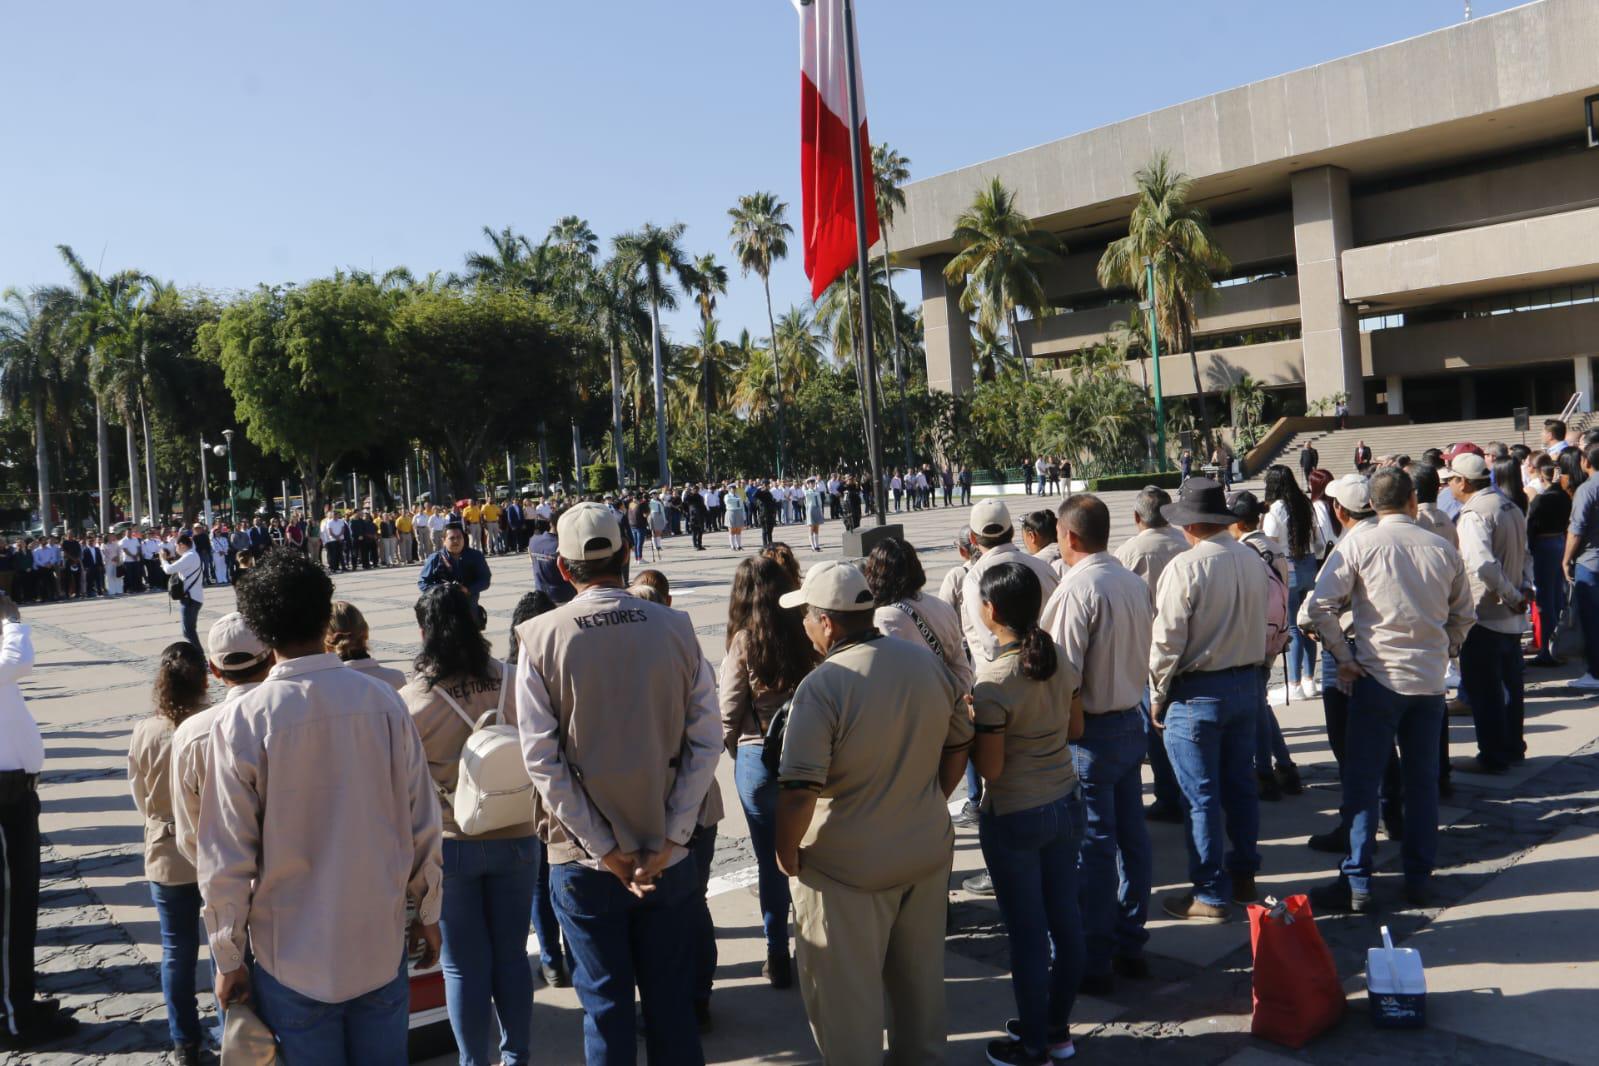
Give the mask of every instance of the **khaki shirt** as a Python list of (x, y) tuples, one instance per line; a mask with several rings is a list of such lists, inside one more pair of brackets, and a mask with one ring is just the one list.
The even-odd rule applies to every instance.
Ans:
[(999, 777), (985, 782), (981, 808), (1002, 815), (1023, 811), (1054, 802), (1074, 790), (1077, 782), (1068, 734), (1074, 677), (1069, 669), (1057, 669), (1050, 678), (1040, 682), (1023, 676), (1018, 644), (1004, 645), (998, 658), (979, 664), (973, 696), (974, 731), (1004, 733), (1004, 765)]
[(162, 715), (152, 715), (139, 721), (132, 731), (128, 761), (129, 784), (136, 807), (144, 818), (144, 862), (146, 880), (165, 885), (192, 884), (197, 880), (193, 864), (180, 853), (176, 843), (170, 780), (172, 744), (175, 725)]
[(962, 561), (946, 573), (941, 581), (938, 597), (953, 607), (959, 617), (963, 617), (963, 583), (970, 566), (970, 562)]
[(1415, 521), (1418, 526), (1443, 538), (1458, 549), (1459, 543), (1457, 531), (1455, 524), (1444, 511), (1435, 504), (1418, 503), (1418, 511)]
[(748, 664), (748, 635), (742, 631), (735, 634), (719, 667), (717, 691), (722, 723), (724, 746), (732, 753), (738, 745), (763, 743), (766, 731), (773, 716), (792, 695), (792, 690), (783, 692), (766, 689), (751, 675)]
[(877, 892), (919, 880), (951, 860), (954, 833), (938, 778), (943, 754), (969, 747), (973, 730), (955, 678), (925, 646), (875, 635), (836, 649), (798, 686), (789, 717), (779, 773), (780, 781), (810, 784), (820, 788), (815, 815), (801, 845), (801, 882), (809, 871), (864, 892)]
[(1190, 547), (1181, 529), (1167, 525), (1160, 527), (1143, 529), (1116, 549), (1115, 556), (1127, 569), (1144, 579), (1152, 594), (1157, 587), (1161, 575), (1168, 564)]
[[(452, 797), (457, 787), (461, 752), (473, 730), (444, 696), (452, 697), (474, 724), (485, 714), (500, 707), (502, 724), (515, 725), (515, 705), (508, 697), (501, 703), (502, 683), (510, 681), (501, 663), (492, 660), (489, 664), (490, 678), (443, 678), (429, 688), (417, 677), (398, 690), (421, 739), (430, 775), (439, 791), (443, 832), (446, 838), (465, 837), (453, 817)], [(527, 821), (476, 835), (470, 839), (499, 839), (525, 837), (534, 833), (530, 800)]]
[(398, 669), (384, 666), (377, 660), (370, 657), (344, 660), (346, 666), (382, 681), (397, 691), (403, 690), (407, 682), (405, 673)]
[(536, 790), (535, 823), (554, 863), (578, 862), (595, 869), (609, 852), (658, 852), (669, 842), (685, 848), (694, 832), (723, 747), (714, 677), (687, 614), (611, 587), (590, 587), (566, 604), (523, 623), (517, 630), (522, 650), (515, 677), (516, 714), (525, 762)]
[(171, 804), (177, 850), (191, 864), (197, 861), (197, 836), (201, 815), (201, 798), (209, 760), (211, 728), (222, 707), (256, 687), (258, 683), (248, 683), (228, 687), (223, 701), (186, 718), (177, 728), (172, 737)]
[(1525, 516), (1516, 505), (1496, 489), (1488, 488), (1475, 493), (1462, 506), (1457, 526), (1458, 541), (1475, 605), (1477, 623), (1496, 632), (1518, 634), (1526, 630), (1525, 609), (1527, 594), (1533, 587), (1533, 565), (1526, 532)]
[(1056, 643), (1064, 673), (1069, 671), (1082, 694), (1085, 713), (1094, 714), (1123, 711), (1141, 704), (1145, 692), (1154, 612), (1150, 588), (1111, 554), (1099, 551), (1072, 566), (1042, 611), (1041, 625)]
[(1444, 540), (1426, 531), (1405, 514), (1388, 514), (1372, 525), (1358, 527), (1359, 535), (1343, 537), (1326, 560), (1315, 585), (1301, 605), (1297, 624), (1314, 630), (1335, 659), (1343, 663), (1351, 657), (1340, 612), (1350, 611), (1355, 662), (1384, 687), (1403, 696), (1443, 694), (1446, 671), (1475, 619), (1470, 588), (1460, 555)]
[(1214, 671), (1261, 665), (1265, 657), (1267, 584), (1269, 577), (1256, 550), (1235, 540), (1224, 531), (1201, 541), (1169, 562), (1161, 575), (1155, 596), (1156, 611), (1149, 662), (1150, 685), (1154, 702), (1166, 703), (1178, 675), (1195, 671)]
[(302, 995), (330, 1004), (352, 999), (392, 982), (405, 952), (408, 899), (423, 923), (437, 923), (443, 899), (440, 810), (418, 734), (399, 696), (390, 687), (345, 667), (336, 655), (324, 653), (278, 663), (259, 686), (224, 705), (213, 724), (198, 843), (198, 873), (213, 962), (224, 973), (243, 965), (246, 945), (267, 973)]
[(972, 690), (973, 670), (965, 649), (964, 636), (960, 619), (953, 607), (936, 597), (917, 594), (891, 604), (878, 607), (874, 615), (874, 625), (883, 635), (911, 641), (933, 650), (906, 607), (915, 610), (939, 642), (941, 651), (937, 653), (954, 675), (963, 695)]
[(962, 626), (974, 661), (991, 660), (997, 656), (999, 645), (997, 639), (981, 620), (980, 578), (987, 570), (1004, 562), (1018, 562), (1032, 569), (1039, 578), (1041, 585), (1041, 604), (1048, 601), (1059, 582), (1058, 575), (1048, 562), (1024, 551), (1013, 542), (1006, 542), (983, 550), (983, 554), (969, 566), (962, 588)]

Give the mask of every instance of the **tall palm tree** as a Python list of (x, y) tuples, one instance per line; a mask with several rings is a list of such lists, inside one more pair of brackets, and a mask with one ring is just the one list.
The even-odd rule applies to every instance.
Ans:
[(518, 289), (532, 293), (542, 289), (542, 262), (545, 252), (544, 246), (535, 247), (528, 238), (508, 226), (496, 231), (485, 225), (482, 232), (490, 244), (490, 251), (469, 253), (465, 258), (466, 281), (495, 288)]
[[(786, 221), (787, 205), (772, 192), (757, 192), (740, 197), (738, 204), (728, 212), (732, 222), (730, 233), (742, 273), (756, 272), (762, 280), (769, 322), (769, 337), (777, 337), (777, 327), (773, 312), (769, 280), (773, 263), (787, 257), (788, 250), (787, 240), (794, 230)], [(777, 474), (782, 478), (784, 471), (785, 422), (784, 418), (781, 348), (774, 342), (770, 347), (777, 422)]]
[(58, 286), (22, 291), (10, 287), (0, 294), (0, 399), (12, 411), (26, 403), (33, 411), (38, 501), (41, 524), (48, 533), (52, 523), (48, 424), (51, 401), (57, 398), (64, 370), (72, 358), (75, 300), (71, 292)]
[[(789, 380), (795, 389), (818, 376), (824, 360), (822, 337), (816, 327), (811, 311), (803, 306), (794, 306), (776, 321), (771, 347), (780, 354), (790, 373)], [(783, 392), (779, 383), (778, 392)]]
[(974, 357), (978, 379), (983, 382), (990, 383), (1014, 370), (1016, 363), (1011, 353), (1000, 340), (994, 323), (981, 316), (976, 323)]
[(84, 264), (69, 246), (63, 244), (56, 247), (77, 283), (76, 304), (74, 317), (77, 339), (94, 399), (95, 411), (98, 488), (98, 529), (104, 534), (110, 527), (110, 454), (108, 421), (105, 414), (106, 398), (93, 382), (93, 369), (96, 358), (96, 346), (103, 335), (111, 306), (106, 281)]
[(1046, 312), (1047, 303), (1039, 270), (1058, 260), (1062, 246), (1058, 238), (1039, 229), (1016, 207), (1015, 196), (997, 177), (978, 193), (971, 206), (958, 217), (952, 237), (963, 249), (949, 262), (944, 273), (949, 282), (966, 285), (961, 300), (961, 309), (987, 315), (992, 321), (1006, 323), (1025, 380), (1029, 375), (1027, 359), (1020, 343), (1018, 309), (1026, 309), (1037, 319)]
[(672, 285), (673, 279), (688, 289), (692, 269), (682, 250), (681, 243), (686, 227), (679, 222), (664, 228), (648, 223), (639, 230), (617, 236), (612, 242), (616, 254), (642, 283), (650, 306), (653, 373), (659, 472), (662, 483), (670, 486), (672, 482), (668, 453), (660, 311), (676, 308), (676, 295)]
[[(889, 231), (898, 210), (903, 209), (906, 203), (902, 186), (910, 177), (910, 160), (884, 142), (873, 147), (872, 152), (875, 197), (878, 216), (881, 223), (884, 270), (892, 286), (892, 273)], [(905, 466), (910, 467), (912, 459), (904, 367), (896, 316), (891, 316), (891, 334), (893, 345), (893, 363), (900, 396), (900, 416)]]
[(1156, 327), (1169, 346), (1189, 352), (1196, 388), (1196, 402), (1208, 447), (1211, 430), (1193, 340), (1199, 302), (1207, 299), (1214, 286), (1214, 275), (1230, 270), (1230, 261), (1214, 240), (1206, 212), (1187, 203), (1192, 179), (1170, 167), (1169, 158), (1163, 151), (1135, 175), (1139, 195), (1130, 217), (1128, 235), (1111, 243), (1102, 256), (1097, 271), (1100, 284), (1108, 289), (1127, 289), (1137, 293), (1141, 300), (1148, 303), (1146, 263), (1154, 263)]
[(699, 390), (703, 413), (705, 455), (704, 476), (708, 482), (712, 474), (710, 418), (712, 408), (718, 404), (726, 383), (734, 377), (733, 361), (727, 344), (719, 339), (719, 324), (717, 319), (708, 316), (703, 318), (692, 357), (698, 368)]
[[(623, 414), (623, 381), (622, 352), (629, 339), (641, 335), (648, 327), (648, 308), (643, 286), (618, 258), (613, 257), (594, 272), (590, 293), (593, 300), (597, 326), (605, 341), (609, 357), (612, 400), (612, 432), (614, 457), (620, 485), (625, 483), (626, 459)], [(635, 429), (638, 414), (635, 409)]]

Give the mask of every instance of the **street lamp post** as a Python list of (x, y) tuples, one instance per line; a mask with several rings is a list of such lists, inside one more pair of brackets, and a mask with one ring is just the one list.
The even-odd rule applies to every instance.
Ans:
[(201, 473), (202, 503), (202, 513), (204, 522), (208, 530), (212, 525), (212, 517), (209, 496), (209, 485), (207, 469), (207, 455), (208, 447), (202, 432), (199, 442)]
[(237, 476), (233, 449), (231, 444), (234, 433), (232, 429), (224, 429), (222, 433), (226, 442), (224, 446), (228, 461), (229, 495), (230, 505), (230, 519), (236, 527), (238, 523), (237, 504), (236, 496)]
[(1156, 306), (1155, 275), (1153, 259), (1146, 260), (1146, 301), (1142, 308), (1147, 311), (1148, 332), (1153, 370), (1154, 400), (1159, 470), (1164, 472), (1167, 468), (1166, 427), (1164, 413), (1164, 402), (1161, 382), (1160, 355)]

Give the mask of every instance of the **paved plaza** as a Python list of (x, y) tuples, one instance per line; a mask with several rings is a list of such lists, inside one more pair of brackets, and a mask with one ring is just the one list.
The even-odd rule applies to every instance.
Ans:
[[(1398, 910), (1397, 846), (1382, 840), (1381, 915), (1319, 921), (1350, 992), (1349, 1014), (1342, 1025), (1300, 1053), (1251, 1039), (1249, 926), (1241, 917), (1217, 927), (1151, 920), (1152, 980), (1122, 983), (1108, 999), (1079, 999), (1073, 1026), (1079, 1057), (1091, 1062), (1268, 1063), (1282, 1059), (1332, 1064), (1384, 1059), (1458, 1063), (1593, 1062), (1599, 963), (1599, 706), (1561, 685), (1581, 670), (1528, 672), (1527, 762), (1496, 778), (1456, 774), (1455, 793), (1443, 807), (1436, 907)], [(44, 879), (39, 947), (42, 990), (74, 1006), (85, 1025), (70, 1047), (0, 1058), (0, 1063), (156, 1062), (167, 1033), (158, 979), (159, 937), (141, 861), (141, 827), (127, 788), (125, 759), (130, 729), (147, 711), (154, 656), (180, 634), (165, 595), (28, 608), (39, 665), (22, 687), (44, 732), (47, 754), (43, 784)], [(726, 807), (711, 890), (721, 954), (706, 1054), (711, 1062), (817, 1062), (797, 990), (771, 991), (759, 974), (764, 954), (750, 853), (729, 760), (717, 772)], [(1003, 928), (994, 903), (959, 891), (960, 881), (981, 865), (974, 830), (957, 837), (947, 969), (951, 1063), (979, 1063), (984, 1044), (1013, 1012)], [(1284, 733), (1309, 787), (1304, 795), (1262, 805), (1260, 891), (1285, 896), (1329, 877), (1337, 860), (1304, 847), (1307, 835), (1330, 827), (1340, 798), (1319, 704), (1297, 701), (1279, 708)], [(1372, 1030), (1363, 996), (1364, 953), (1383, 924), (1424, 955), (1429, 981), (1428, 1030), (1386, 1035)], [(694, 553), (685, 537), (670, 540), (660, 564), (713, 662), (722, 657), (728, 587), (739, 554), (727, 550), (725, 535), (709, 535), (706, 553)], [(417, 646), (415, 568), (337, 575), (337, 595), (361, 606), (373, 626), (373, 655), (403, 669)], [(534, 1060), (554, 1064), (581, 1063), (581, 1017), (573, 991), (537, 989)], [(922, 553), (931, 589), (958, 558), (950, 542), (965, 512), (940, 509), (899, 518)], [(532, 585), (526, 555), (492, 560), (494, 586), (483, 596), (496, 649), (503, 653), (512, 605)], [(1156, 898), (1184, 887), (1185, 858), (1180, 826), (1154, 825)], [(1116, 523), (1113, 544), (1130, 534), (1130, 493), (1108, 495)], [(226, 588), (208, 590), (200, 631), (233, 603)], [(1474, 752), (1469, 718), (1451, 719), (1455, 756)], [(778, 529), (810, 564), (804, 526)], [(842, 527), (824, 526), (824, 545), (836, 556)]]

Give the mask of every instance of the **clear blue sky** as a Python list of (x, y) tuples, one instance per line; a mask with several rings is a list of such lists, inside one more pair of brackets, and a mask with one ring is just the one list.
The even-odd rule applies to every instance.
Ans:
[[(788, 0), (471, 0), (449, 3), (301, 0), (248, 4), (166, 0), (146, 5), (22, 3), (7, 10), (0, 88), (10, 119), (0, 149), (0, 286), (62, 280), (55, 244), (66, 243), (107, 271), (133, 266), (185, 285), (224, 290), (315, 277), (342, 266), (458, 270), (484, 227), (510, 224), (536, 238), (561, 214), (583, 215), (604, 239), (646, 221), (687, 223), (687, 249), (731, 261), (725, 212), (741, 193), (772, 188), (799, 213), (796, 19)], [(1064, 0), (858, 0), (871, 133), (911, 157), (914, 176), (927, 176), (1156, 108), (1449, 25), (1461, 19), (1462, 0), (1145, 0), (1138, 4)], [(720, 310), (724, 337), (766, 330), (759, 281), (736, 273)], [(808, 296), (797, 247), (772, 278), (778, 312)], [(1475, 0), (1477, 16), (1516, 6), (1511, 0)], [(687, 333), (687, 311), (668, 321)]]

